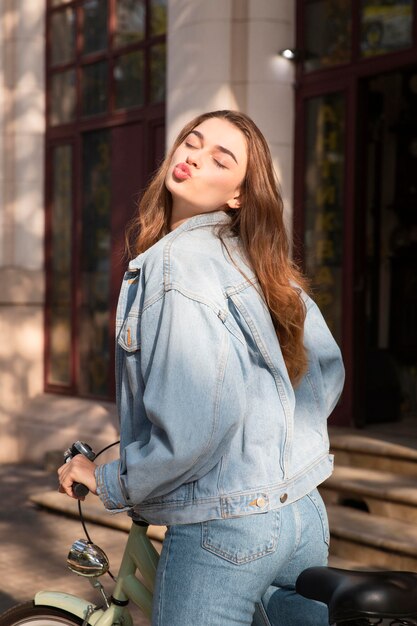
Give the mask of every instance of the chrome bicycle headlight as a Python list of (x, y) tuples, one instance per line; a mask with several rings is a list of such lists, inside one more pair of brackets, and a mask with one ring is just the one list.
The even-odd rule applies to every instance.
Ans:
[(109, 568), (109, 561), (107, 556), (103, 550), (98, 546), (89, 542), (85, 539), (79, 539), (72, 544), (67, 559), (67, 563), (68, 567), (72, 572), (85, 577), (97, 577), (106, 573)]

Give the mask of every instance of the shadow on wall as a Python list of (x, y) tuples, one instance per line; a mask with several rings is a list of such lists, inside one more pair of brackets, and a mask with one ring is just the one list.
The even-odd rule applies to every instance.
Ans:
[(2, 142), (0, 162), (0, 192), (2, 199), (3, 227), (1, 247), (3, 252), (2, 266), (21, 267), (40, 270), (43, 266), (44, 202), (43, 191), (44, 165), (45, 100), (44, 85), (44, 56), (45, 42), (44, 31), (45, 11), (43, 3), (22, 0), (18, 3), (3, 3), (0, 9), (2, 60), (0, 67), (0, 79), (2, 87), (2, 104), (0, 115)]
[(20, 0), (20, 2), (3, 2), (0, 7), (1, 48), (0, 81), (2, 88), (2, 101), (0, 109), (0, 219), (2, 226), (0, 237), (0, 355), (0, 461), (19, 458), (19, 415), (28, 399), (41, 391), (43, 382), (43, 277), (44, 255), (43, 251), (44, 229), (44, 156), (45, 109), (44, 102), (45, 4), (30, 0)]

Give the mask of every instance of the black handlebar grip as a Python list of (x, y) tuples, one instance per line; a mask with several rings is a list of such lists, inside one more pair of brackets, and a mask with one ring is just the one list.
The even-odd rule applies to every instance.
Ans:
[[(65, 463), (69, 461), (76, 455), (81, 454), (93, 462), (96, 456), (96, 455), (88, 444), (78, 441), (77, 440), (64, 454)], [(89, 493), (88, 487), (80, 483), (74, 482), (72, 486), (72, 490), (75, 496), (79, 498), (84, 497)]]
[(80, 483), (74, 482), (72, 485), (72, 489), (75, 496), (79, 498), (84, 497), (89, 493), (89, 491), (88, 487)]

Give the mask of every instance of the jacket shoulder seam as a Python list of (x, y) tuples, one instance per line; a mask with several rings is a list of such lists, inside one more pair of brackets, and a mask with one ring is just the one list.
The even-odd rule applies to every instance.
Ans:
[(223, 318), (227, 314), (224, 308), (220, 304), (213, 300), (202, 295), (202, 294), (187, 289), (177, 283), (171, 283), (165, 287), (165, 294), (171, 291), (175, 291), (179, 293), (189, 300), (194, 301), (209, 307), (218, 317)]

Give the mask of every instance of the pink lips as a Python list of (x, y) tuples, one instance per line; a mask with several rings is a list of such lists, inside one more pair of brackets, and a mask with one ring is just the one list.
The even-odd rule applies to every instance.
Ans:
[(187, 163), (183, 163), (185, 162), (177, 164), (174, 168), (173, 173), (175, 177), (179, 180), (184, 180), (191, 177), (191, 170)]

